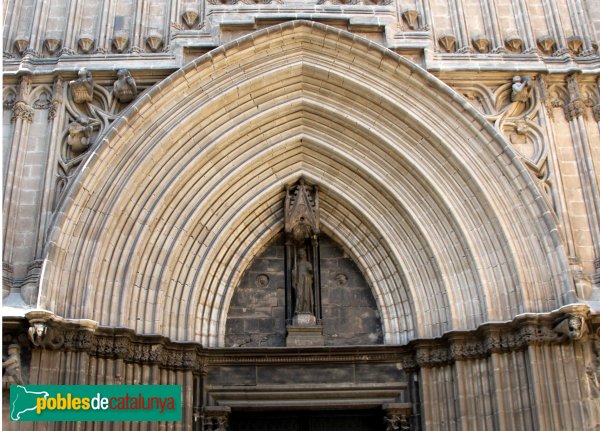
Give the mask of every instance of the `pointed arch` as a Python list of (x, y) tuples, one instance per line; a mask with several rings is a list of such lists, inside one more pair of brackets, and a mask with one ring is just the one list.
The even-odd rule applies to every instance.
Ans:
[(404, 343), (416, 337), (435, 337), (451, 330), (475, 328), (486, 321), (508, 319), (519, 313), (552, 310), (563, 304), (573, 289), (557, 230), (540, 194), (509, 145), (457, 93), (411, 62), (365, 39), (318, 23), (295, 20), (254, 33), (205, 54), (151, 89), (116, 121), (87, 160), (56, 217), (40, 289), (40, 306), (66, 317), (95, 319), (102, 325), (127, 326), (141, 333), (160, 333), (178, 341), (193, 340), (210, 347), (223, 344), (227, 311), (234, 287), (258, 251), (282, 228), (284, 187), (303, 176), (321, 189), (321, 221), (327, 233), (340, 241), (365, 274), (381, 311), (386, 343)]

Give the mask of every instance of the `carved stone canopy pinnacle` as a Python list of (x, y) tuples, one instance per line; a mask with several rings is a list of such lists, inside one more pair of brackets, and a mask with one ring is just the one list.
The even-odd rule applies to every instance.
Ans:
[(299, 183), (295, 187), (286, 187), (285, 212), (285, 229), (286, 233), (291, 234), (297, 242), (314, 235), (318, 235), (320, 231), (319, 224), (318, 190), (316, 185), (312, 187), (305, 184), (304, 180), (300, 179)]

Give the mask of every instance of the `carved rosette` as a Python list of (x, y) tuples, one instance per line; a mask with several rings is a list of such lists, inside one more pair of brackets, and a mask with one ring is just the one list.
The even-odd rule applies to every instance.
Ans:
[(439, 44), (444, 48), (446, 52), (453, 52), (455, 51), (455, 47), (456, 39), (454, 35), (449, 33), (440, 36), (438, 39)]

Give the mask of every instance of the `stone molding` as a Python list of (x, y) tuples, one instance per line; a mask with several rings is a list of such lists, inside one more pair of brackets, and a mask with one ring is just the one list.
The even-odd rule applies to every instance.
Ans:
[(209, 365), (276, 364), (398, 362), (408, 372), (413, 372), (420, 368), (429, 368), (448, 365), (457, 361), (486, 358), (493, 354), (524, 350), (533, 345), (561, 344), (586, 340), (590, 331), (595, 332), (600, 324), (600, 315), (591, 315), (588, 305), (574, 304), (549, 313), (523, 314), (508, 322), (489, 322), (472, 331), (453, 331), (434, 339), (415, 339), (404, 345), (291, 348), (270, 348), (267, 356), (262, 348), (203, 348), (200, 344), (191, 342), (186, 343), (174, 342), (165, 337), (157, 335), (137, 335), (131, 329), (100, 327), (95, 322), (83, 319), (75, 320), (63, 319), (47, 311), (31, 311), (25, 315), (30, 325), (27, 333), (34, 348), (67, 351), (81, 351), (99, 357), (118, 359), (131, 363), (158, 365), (167, 369), (188, 370), (203, 373)]

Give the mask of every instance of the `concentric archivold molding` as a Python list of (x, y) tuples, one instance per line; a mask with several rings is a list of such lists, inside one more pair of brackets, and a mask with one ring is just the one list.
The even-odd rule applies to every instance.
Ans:
[(471, 329), (488, 320), (509, 320), (518, 313), (549, 311), (567, 302), (572, 288), (560, 240), (544, 201), (510, 148), (460, 96), (417, 66), (372, 42), (317, 23), (296, 21), (263, 30), (206, 54), (160, 83), (130, 108), (103, 139), (70, 190), (54, 226), (41, 288), (40, 306), (65, 317), (95, 319), (102, 325), (128, 327), (140, 333), (159, 333), (175, 340), (194, 340), (210, 347), (222, 344), (229, 301), (243, 272), (261, 248), (282, 228), (284, 186), (302, 177), (320, 186), (322, 223), (326, 232), (344, 245), (370, 282), (380, 309), (387, 343), (402, 343), (416, 337), (438, 336), (451, 329)]

